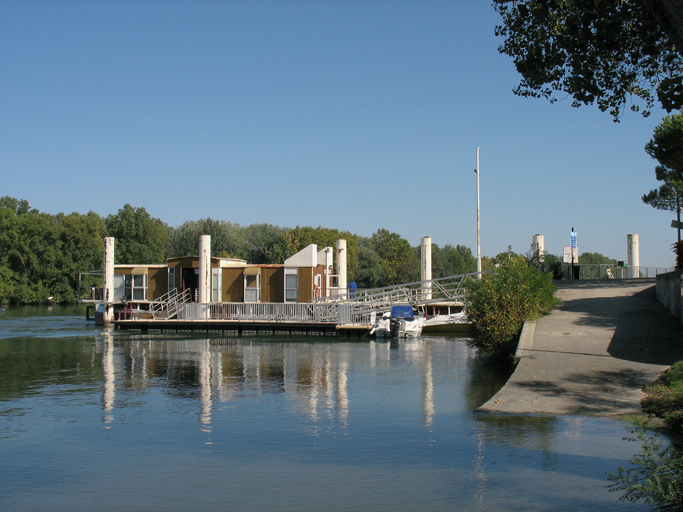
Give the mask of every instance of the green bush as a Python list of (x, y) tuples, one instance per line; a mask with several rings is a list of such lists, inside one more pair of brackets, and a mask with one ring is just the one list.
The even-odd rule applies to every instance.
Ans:
[(641, 447), (639, 451), (630, 461), (631, 467), (619, 467), (617, 473), (607, 473), (608, 480), (612, 482), (609, 486), (611, 492), (624, 491), (619, 501), (643, 502), (664, 511), (683, 511), (683, 454), (673, 445), (664, 442), (660, 436), (650, 428), (650, 420), (636, 417), (625, 418), (630, 424), (628, 428), (633, 436), (626, 439), (640, 443)]
[(476, 337), (470, 341), (470, 345), (476, 348), (485, 355), (502, 356), (511, 354), (514, 350), (515, 341), (525, 321), (532, 320), (550, 312), (558, 300), (555, 296), (556, 288), (550, 275), (530, 266), (523, 257), (511, 254), (491, 273), (485, 274), (480, 281), (473, 281), (467, 300), (467, 313), (476, 331)]
[(647, 412), (655, 415), (664, 419), (668, 427), (672, 429), (677, 435), (683, 437), (683, 361), (679, 361), (660, 374), (656, 381), (644, 388), (646, 396), (642, 402), (643, 409)]

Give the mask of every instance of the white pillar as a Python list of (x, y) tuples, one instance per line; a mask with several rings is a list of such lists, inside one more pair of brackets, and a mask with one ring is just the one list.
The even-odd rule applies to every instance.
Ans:
[(639, 234), (627, 234), (627, 260), (628, 278), (635, 278), (640, 277), (639, 266), (640, 268), (639, 253)]
[(532, 253), (537, 255), (540, 262), (544, 261), (545, 248), (544, 245), (544, 236), (539, 234), (534, 234), (532, 242)]
[(346, 294), (348, 285), (347, 280), (347, 243), (345, 239), (336, 239), (337, 261), (337, 274), (339, 277), (339, 292), (342, 294)]
[(324, 266), (324, 289), (326, 297), (330, 296), (330, 277), (333, 273), (333, 251), (331, 247), (327, 247), (323, 250), (325, 251)]
[(103, 277), (104, 281), (103, 288), (103, 318), (102, 325), (111, 325), (114, 319), (114, 310), (113, 305), (108, 304), (114, 301), (114, 267), (115, 237), (105, 237), (104, 242), (104, 273)]
[[(431, 237), (426, 236), (421, 239), (421, 281), (431, 281), (432, 277), (432, 250)], [(430, 300), (432, 297), (432, 283), (423, 283), (423, 296), (425, 300)]]
[(199, 243), (199, 302), (202, 303), (207, 304), (211, 302), (212, 277), (211, 258), (211, 235), (201, 235)]

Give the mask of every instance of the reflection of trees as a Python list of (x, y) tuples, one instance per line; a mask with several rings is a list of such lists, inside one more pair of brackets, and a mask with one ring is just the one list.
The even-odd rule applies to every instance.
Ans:
[(514, 368), (505, 362), (498, 362), (486, 360), (476, 356), (473, 351), (468, 361), (469, 371), (470, 378), (465, 391), (466, 405), (469, 410), (474, 410), (481, 406), (500, 390), (507, 381)]
[(102, 369), (100, 363), (96, 358), (96, 349), (91, 340), (83, 338), (27, 338), (0, 339), (0, 399), (9, 399), (19, 397), (29, 391), (41, 386), (82, 385), (98, 386), (102, 379)]
[(477, 422), (482, 427), (484, 441), (488, 443), (495, 443), (500, 446), (510, 446), (518, 449), (533, 450), (543, 453), (543, 464), (548, 470), (556, 466), (557, 458), (555, 438), (557, 431), (557, 418), (548, 416), (509, 415), (485, 413), (475, 415)]

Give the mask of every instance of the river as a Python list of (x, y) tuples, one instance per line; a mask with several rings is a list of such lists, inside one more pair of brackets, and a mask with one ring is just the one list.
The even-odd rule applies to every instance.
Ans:
[(0, 511), (238, 510), (243, 511), (522, 511), (650, 510), (642, 505), (617, 502), (618, 494), (608, 492), (605, 471), (614, 472), (632, 457), (639, 446), (621, 439), (627, 434), (622, 421), (601, 418), (506, 416), (472, 412), (502, 386), (506, 377), (484, 366), (464, 339), (434, 336), (405, 341), (379, 342), (331, 337), (252, 336), (232, 337), (105, 330), (85, 321), (83, 308), (7, 308), (0, 312)]

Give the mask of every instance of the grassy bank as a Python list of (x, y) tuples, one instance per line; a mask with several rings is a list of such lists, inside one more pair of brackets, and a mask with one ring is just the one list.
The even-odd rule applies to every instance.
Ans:
[(647, 412), (663, 419), (671, 430), (679, 439), (683, 439), (683, 361), (679, 361), (661, 374), (656, 381), (651, 384), (644, 389), (646, 396), (642, 402), (643, 409)]

